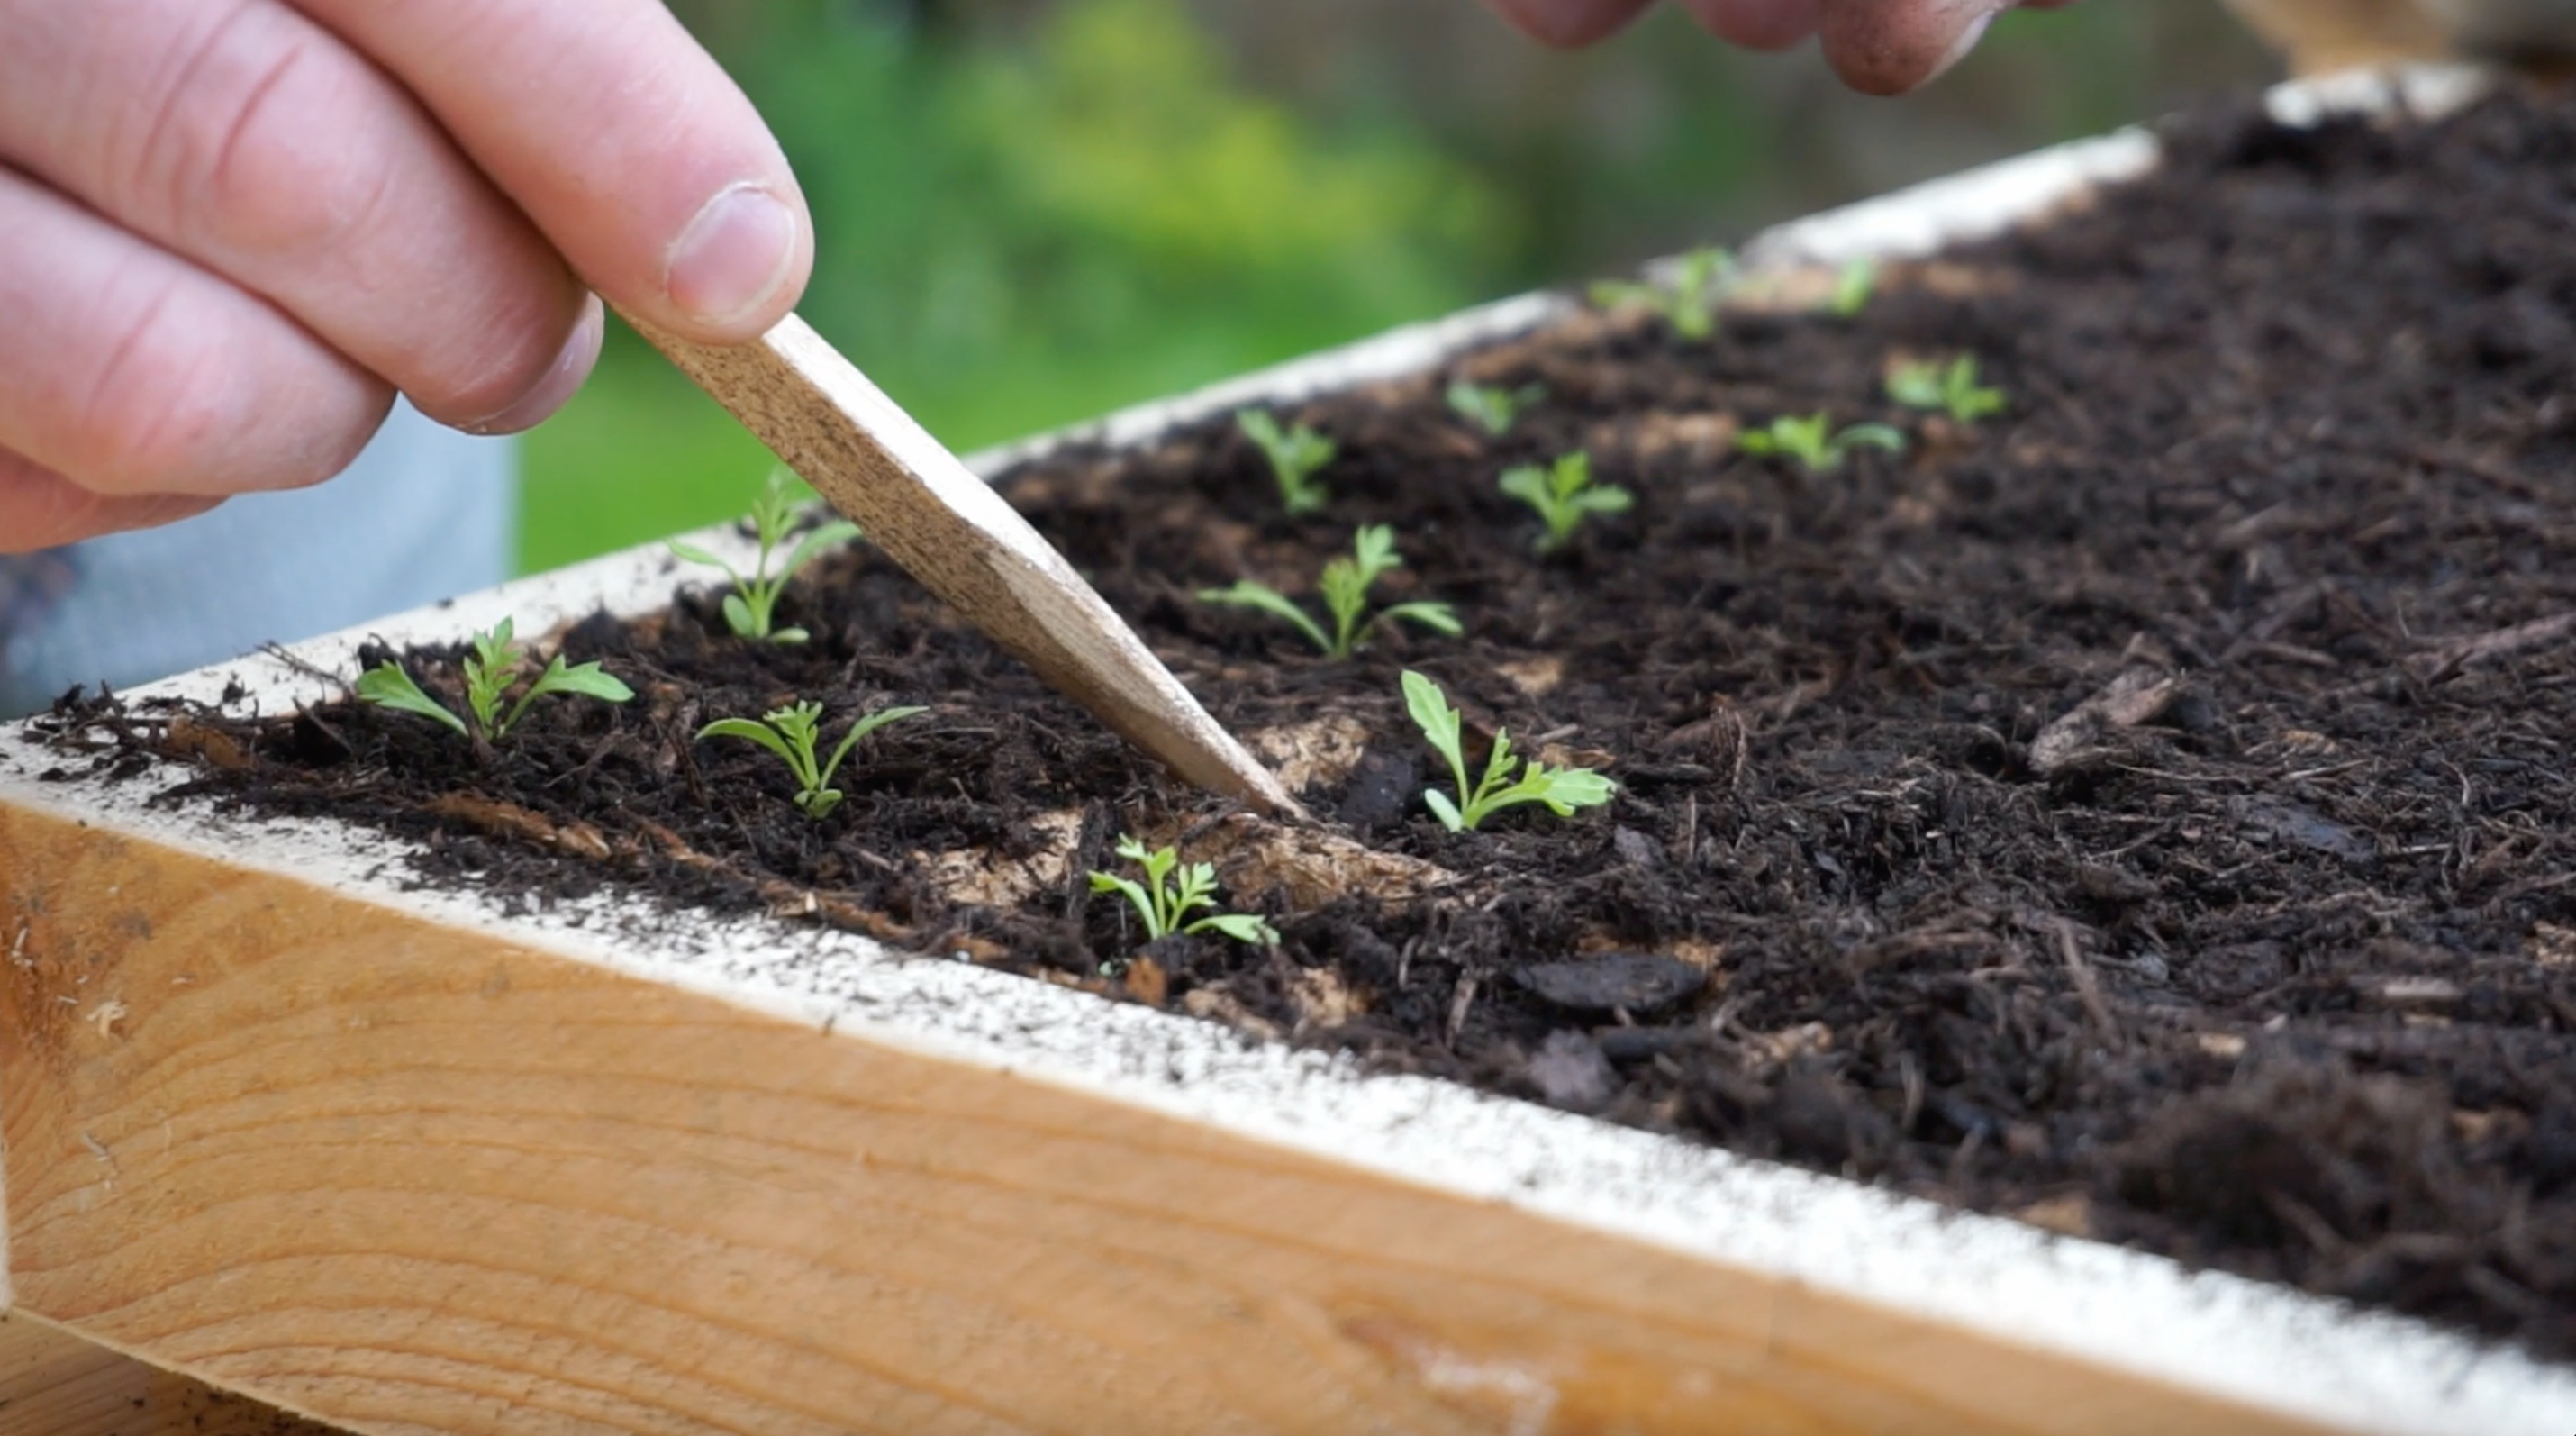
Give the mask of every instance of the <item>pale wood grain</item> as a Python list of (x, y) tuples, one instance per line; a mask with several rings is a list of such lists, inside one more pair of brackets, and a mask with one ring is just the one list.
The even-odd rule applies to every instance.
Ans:
[(2444, 58), (2452, 52), (2444, 29), (2417, 0), (2225, 0), (2228, 5), (2266, 42), (2285, 56), (2294, 75), (2310, 75)]
[(1726, 1266), (1382, 1177), (1068, 1089), (797, 1024), (470, 930), (0, 802), (0, 1071), (11, 1269), (23, 1308), (98, 1340), (364, 1432), (531, 1436), (1000, 1432), (1054, 1433), (2284, 1431), (2301, 1428), (2191, 1394)]
[(25, 1316), (0, 1316), (0, 1436), (341, 1436), (336, 1431), (78, 1339)]
[(1271, 813), (1294, 813), (1297, 805), (1269, 772), (1240, 747), (1092, 589), (1024, 519), (800, 319), (792, 314), (761, 340), (737, 346), (706, 347), (639, 324), (640, 332), (836, 507), (862, 525), (870, 541), (1052, 685), (1189, 781)]

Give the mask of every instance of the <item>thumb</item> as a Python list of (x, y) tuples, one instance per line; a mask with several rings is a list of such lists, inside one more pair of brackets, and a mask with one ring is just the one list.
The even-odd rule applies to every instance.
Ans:
[(1996, 14), (2011, 7), (2011, 0), (1825, 0), (1819, 31), (1824, 52), (1842, 79), (1856, 90), (1879, 95), (1901, 94), (1932, 80), (1955, 64), (1975, 47)]

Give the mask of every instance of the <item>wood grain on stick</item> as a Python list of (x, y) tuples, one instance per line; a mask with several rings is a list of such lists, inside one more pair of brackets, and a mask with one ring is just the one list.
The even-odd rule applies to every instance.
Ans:
[(2225, 0), (2228, 5), (2265, 42), (2284, 55), (2294, 75), (2315, 75), (2443, 58), (2452, 52), (2444, 26), (2421, 0)]
[(1273, 813), (1294, 813), (1297, 806), (1280, 784), (1223, 729), (1088, 584), (1015, 510), (798, 317), (790, 315), (760, 340), (737, 346), (703, 346), (638, 323), (639, 331), (912, 575), (1053, 686), (1193, 783)]
[(0, 1098), (11, 1272), (23, 1308), (104, 1344), (374, 1436), (841, 1436), (851, 1433), (1420, 1433), (1424, 1436), (1729, 1433), (2294, 1431), (2308, 1428), (2168, 1386), (1752, 1271), (1383, 1175), (847, 1026), (830, 1032), (507, 937), (0, 801)]
[(328, 1428), (82, 1340), (23, 1315), (0, 1315), (0, 1436), (338, 1436)]

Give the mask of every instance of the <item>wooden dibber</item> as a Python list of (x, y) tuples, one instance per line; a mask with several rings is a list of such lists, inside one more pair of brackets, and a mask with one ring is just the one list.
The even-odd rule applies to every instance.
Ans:
[(729, 348), (696, 344), (627, 318), (631, 324), (912, 575), (1053, 686), (1191, 782), (1275, 815), (1298, 811), (1284, 787), (1225, 731), (1086, 582), (1019, 514), (799, 317), (790, 315), (759, 340)]
[(2569, 59), (2576, 54), (2576, 0), (2226, 0), (2229, 7), (2264, 41), (2283, 55), (2294, 75), (2311, 76), (2416, 63), (2471, 60), (2510, 65), (2544, 78), (2563, 80), (2570, 75)]

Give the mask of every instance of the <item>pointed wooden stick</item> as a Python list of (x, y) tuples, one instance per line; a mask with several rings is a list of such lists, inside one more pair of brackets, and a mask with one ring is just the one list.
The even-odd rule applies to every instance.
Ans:
[(1298, 807), (1282, 786), (1218, 724), (1078, 573), (1014, 510), (801, 319), (791, 314), (760, 340), (737, 346), (707, 347), (628, 321), (913, 576), (1053, 686), (1192, 782), (1270, 813), (1294, 814)]

